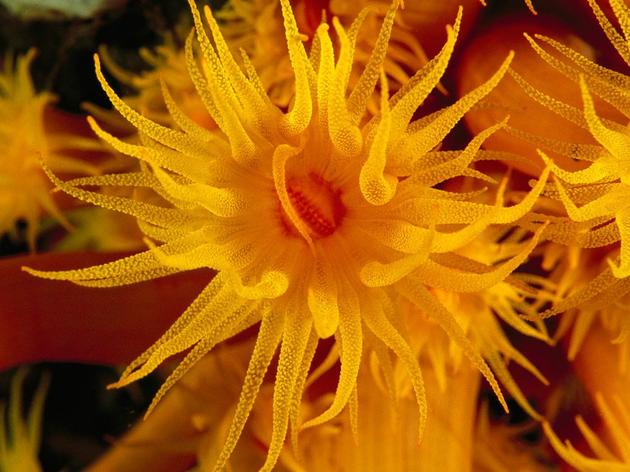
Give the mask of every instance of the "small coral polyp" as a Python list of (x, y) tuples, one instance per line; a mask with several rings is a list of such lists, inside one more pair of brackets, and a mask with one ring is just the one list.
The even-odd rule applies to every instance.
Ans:
[[(117, 150), (143, 161), (139, 172), (83, 178), (65, 182), (48, 172), (55, 185), (77, 198), (135, 216), (150, 241), (150, 250), (105, 265), (51, 273), (28, 269), (32, 274), (98, 288), (125, 285), (198, 268), (214, 269), (216, 275), (163, 337), (130, 364), (114, 387), (122, 387), (148, 374), (172, 354), (189, 352), (158, 392), (150, 410), (188, 369), (219, 343), (259, 323), (257, 339), (223, 449), (217, 453), (215, 471), (224, 468), (242, 432), (272, 359), (279, 350), (273, 398), (272, 430), (264, 470), (273, 470), (290, 427), (292, 433), (333, 420), (357, 394), (357, 378), (365, 350), (394, 351), (407, 371), (419, 409), (419, 436), (427, 420), (425, 389), (419, 362), (408, 342), (399, 304), (402, 297), (435, 321), (485, 377), (503, 405), (507, 408), (492, 370), (449, 311), (431, 292), (431, 288), (472, 293), (497, 285), (526, 260), (542, 232), (522, 243), (501, 264), (483, 265), (455, 253), (494, 225), (510, 225), (528, 213), (545, 186), (548, 170), (516, 206), (503, 207), (503, 191), (492, 205), (471, 200), (478, 192), (462, 195), (433, 187), (459, 175), (493, 180), (468, 166), (480, 155), (483, 141), (506, 123), (500, 123), (478, 134), (462, 152), (440, 152), (434, 150), (467, 110), (490, 92), (507, 71), (511, 55), (487, 82), (433, 116), (411, 122), (417, 109), (441, 79), (452, 54), (460, 26), (461, 10), (440, 53), (390, 98), (382, 67), (399, 2), (394, 0), (386, 14), (373, 51), (355, 85), (349, 90), (357, 36), (366, 11), (346, 31), (335, 17), (332, 22), (339, 44), (337, 57), (327, 22), (318, 27), (309, 57), (288, 0), (281, 0), (287, 46), (296, 90), (288, 111), (273, 104), (250, 61), (245, 56), (242, 70), (232, 55), (209, 8), (204, 9), (212, 40), (208, 35), (194, 1), (190, 1), (196, 29), (188, 37), (185, 53), (190, 77), (218, 129), (206, 130), (186, 116), (163, 85), (165, 103), (178, 130), (152, 122), (125, 103), (107, 83), (96, 57), (96, 75), (115, 108), (140, 132), (141, 144), (130, 144), (107, 133), (90, 119), (94, 131)], [(303, 422), (299, 407), (319, 339), (335, 336), (341, 371), (334, 399), (324, 412)], [(102, 185), (148, 188), (163, 198), (162, 204), (93, 192), (82, 187)], [(380, 77), (380, 112), (373, 117), (366, 111)]]
[(12, 229), (18, 219), (23, 219), (28, 223), (27, 238), (31, 248), (34, 248), (40, 214), (43, 210), (62, 218), (49, 194), (50, 187), (38, 161), (49, 154), (50, 148), (44, 128), (44, 111), (55, 99), (50, 93), (36, 93), (30, 75), (30, 66), (35, 56), (35, 50), (31, 50), (13, 63), (12, 57), (5, 58), (4, 68), (0, 73), (0, 234)]
[(5, 56), (3, 67), (0, 71), (0, 235), (12, 230), (19, 219), (27, 222), (26, 238), (31, 250), (35, 249), (40, 217), (47, 213), (68, 229), (69, 225), (50, 193), (51, 185), (40, 164), (42, 160), (53, 172), (80, 174), (86, 173), (95, 174), (110, 164), (106, 161), (96, 165), (83, 158), (84, 152), (102, 152), (104, 148), (99, 141), (70, 134), (62, 128), (67, 118), (54, 110), (55, 95), (44, 91), (37, 92), (30, 75), (30, 68), (37, 51), (33, 49), (15, 59), (10, 55)]
[[(583, 111), (568, 105), (537, 90), (515, 74), (514, 75), (531, 96), (562, 117), (588, 130), (597, 141), (597, 145), (551, 141), (545, 146), (561, 154), (589, 163), (584, 169), (571, 172), (551, 162), (550, 167), (555, 176), (555, 186), (546, 190), (547, 195), (561, 201), (568, 217), (559, 218), (548, 226), (544, 237), (557, 243), (590, 249), (612, 247), (619, 242), (619, 250), (609, 251), (608, 265), (593, 279), (543, 313), (544, 318), (575, 308), (588, 309), (587, 305), (604, 307), (608, 314), (615, 313), (608, 306), (627, 294), (630, 288), (630, 208), (628, 201), (630, 194), (630, 169), (629, 162), (630, 136), (627, 118), (630, 114), (630, 75), (602, 67), (581, 54), (549, 37), (536, 35), (535, 38), (527, 37), (531, 45), (541, 58), (558, 71), (578, 82), (583, 104)], [(621, 30), (614, 26), (595, 0), (589, 0), (590, 6), (602, 29), (627, 66), (630, 66), (630, 8), (621, 0), (608, 0)], [(599, 116), (593, 96), (598, 96), (615, 107), (620, 112), (622, 123)]]

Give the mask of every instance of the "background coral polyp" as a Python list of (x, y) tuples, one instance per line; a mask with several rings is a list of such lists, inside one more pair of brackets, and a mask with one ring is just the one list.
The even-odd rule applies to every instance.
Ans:
[(39, 230), (41, 217), (50, 216), (67, 229), (71, 226), (51, 193), (52, 187), (42, 168), (42, 162), (54, 171), (65, 175), (96, 174), (102, 170), (120, 168), (116, 159), (103, 144), (89, 136), (85, 136), (76, 130), (75, 117), (55, 109), (55, 96), (48, 92), (36, 90), (30, 74), (31, 65), (36, 55), (35, 49), (30, 49), (27, 53), (14, 59), (12, 55), (6, 55), (0, 78), (0, 148), (2, 156), (0, 162), (0, 234), (14, 230), (18, 221), (26, 221), (26, 241), (31, 251), (35, 250), (35, 245)]
[(47, 93), (38, 94), (34, 89), (30, 76), (30, 66), (36, 51), (32, 50), (24, 56), (17, 58), (14, 65), (12, 57), (7, 56), (0, 79), (0, 140), (1, 144), (0, 191), (0, 234), (13, 228), (20, 217), (28, 222), (28, 236), (29, 244), (34, 247), (39, 217), (42, 210), (59, 214), (48, 192), (50, 188), (39, 162), (48, 152), (48, 145), (44, 125), (44, 109), (53, 103), (53, 96)]

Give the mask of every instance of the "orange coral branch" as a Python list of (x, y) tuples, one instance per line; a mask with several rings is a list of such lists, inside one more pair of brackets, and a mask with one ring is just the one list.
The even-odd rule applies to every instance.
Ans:
[(127, 363), (160, 335), (211, 278), (211, 271), (200, 270), (144, 283), (136, 287), (123, 287), (100, 291), (81, 287), (66, 282), (44, 281), (19, 270), (24, 265), (45, 269), (53, 269), (81, 264), (98, 264), (118, 258), (120, 254), (73, 253), (69, 254), (49, 254), (0, 260), (0, 370), (19, 364), (40, 361), (70, 361), (109, 364)]

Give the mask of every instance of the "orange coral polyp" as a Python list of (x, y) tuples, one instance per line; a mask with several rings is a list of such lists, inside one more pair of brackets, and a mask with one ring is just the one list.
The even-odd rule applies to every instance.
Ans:
[[(315, 239), (322, 238), (332, 235), (341, 224), (347, 210), (343, 204), (341, 191), (337, 189), (329, 182), (312, 172), (305, 176), (292, 178), (287, 183), (287, 190), (291, 203), (301, 219), (309, 228), (309, 234)], [(284, 213), (281, 216), (283, 225), (287, 230), (287, 234), (297, 235), (295, 228), (288, 222)]]
[[(418, 436), (422, 435), (428, 415), (421, 367), (399, 322), (401, 296), (435, 320), (487, 380), (503, 406), (508, 409), (496, 379), (478, 347), (470, 341), (451, 313), (429, 290), (435, 288), (472, 293), (498, 284), (529, 257), (544, 227), (527, 242), (519, 243), (507, 261), (482, 267), (455, 253), (493, 225), (510, 225), (528, 213), (545, 186), (548, 170), (520, 202), (509, 207), (472, 201), (472, 196), (431, 188), (449, 179), (463, 175), (486, 176), (469, 168), (485, 139), (506, 122), (485, 129), (461, 152), (433, 151), (466, 112), (493, 89), (508, 69), (511, 54), (488, 81), (430, 118), (413, 122), (413, 114), (441, 78), (449, 62), (461, 24), (461, 10), (441, 52), (391, 99), (382, 67), (399, 2), (394, 0), (385, 16), (374, 50), (354, 88), (349, 86), (361, 16), (347, 31), (334, 20), (339, 49), (337, 58), (327, 24), (320, 25), (310, 55), (306, 52), (289, 0), (281, 0), (287, 48), (295, 80), (295, 94), (288, 112), (273, 104), (254, 68), (245, 57), (244, 72), (233, 57), (209, 8), (204, 9), (212, 40), (208, 35), (194, 1), (190, 0), (201, 59), (197, 55), (190, 34), (185, 53), (191, 80), (218, 128), (210, 131), (194, 123), (165, 92), (165, 100), (177, 128), (168, 128), (153, 122), (126, 104), (107, 83), (96, 56), (96, 75), (114, 107), (141, 132), (141, 144), (130, 144), (110, 135), (90, 119), (94, 131), (115, 148), (144, 162), (140, 172), (62, 181), (49, 172), (56, 186), (77, 198), (135, 216), (150, 242), (150, 250), (100, 266), (57, 272), (28, 271), (36, 275), (97, 287), (126, 285), (200, 267), (217, 270), (217, 274), (168, 331), (127, 367), (114, 387), (122, 387), (148, 374), (170, 356), (189, 350), (185, 358), (161, 387), (151, 407), (203, 356), (221, 342), (258, 323), (258, 335), (237, 406), (214, 470), (222, 470), (234, 450), (275, 354), (279, 350), (273, 400), (272, 431), (264, 471), (273, 470), (290, 427), (293, 432), (332, 420), (352, 399), (365, 350), (392, 350), (406, 370), (418, 405)], [(318, 341), (333, 336), (337, 343), (340, 362), (339, 381), (331, 405), (318, 416), (303, 423), (298, 410)], [(82, 188), (97, 185), (151, 188), (165, 200), (160, 204), (99, 193)], [(381, 112), (369, 121), (367, 107), (381, 76)]]
[(98, 142), (71, 134), (63, 127), (68, 123), (51, 111), (56, 98), (50, 92), (37, 92), (30, 75), (30, 67), (37, 51), (33, 49), (15, 59), (9, 55), (5, 56), (4, 67), (0, 71), (0, 235), (13, 229), (17, 221), (21, 219), (27, 222), (26, 238), (31, 250), (35, 249), (40, 217), (48, 213), (66, 228), (70, 226), (50, 193), (50, 184), (39, 165), (42, 160), (55, 172), (68, 173), (97, 173), (100, 167), (78, 157), (84, 151), (101, 150)]
[[(610, 271), (618, 279), (630, 278), (630, 211), (627, 202), (630, 191), (630, 167), (627, 159), (630, 140), (627, 124), (622, 117), (621, 123), (600, 117), (593, 95), (598, 96), (614, 106), (623, 115), (628, 116), (630, 107), (628, 96), (629, 75), (602, 67), (574, 50), (548, 37), (537, 35), (535, 39), (525, 36), (539, 56), (556, 70), (578, 82), (583, 104), (583, 110), (570, 106), (540, 92), (523, 80), (519, 80), (533, 98), (562, 117), (589, 131), (599, 146), (571, 144), (572, 151), (578, 159), (589, 162), (588, 167), (571, 172), (551, 162), (550, 167), (555, 176), (555, 190), (549, 194), (561, 201), (566, 211), (568, 218), (550, 226), (549, 239), (566, 242), (566, 235), (576, 235), (571, 243), (584, 247), (602, 247), (618, 241), (621, 243), (618, 261), (609, 260)], [(630, 66), (630, 9), (620, 0), (609, 0), (621, 28), (620, 33), (602, 11), (595, 0), (588, 0), (593, 12), (610, 41), (625, 62)], [(588, 225), (583, 227), (589, 231), (588, 238), (581, 238), (575, 231), (576, 223)], [(568, 143), (554, 142), (549, 149), (556, 150), (565, 147)], [(566, 300), (558, 304), (571, 308)], [(556, 308), (545, 314), (556, 313)], [(564, 232), (564, 241), (558, 238)], [(550, 159), (540, 152), (544, 160)]]

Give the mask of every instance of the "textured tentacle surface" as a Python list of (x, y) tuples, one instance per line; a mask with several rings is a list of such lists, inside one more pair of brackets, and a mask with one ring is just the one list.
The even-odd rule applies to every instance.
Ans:
[[(93, 132), (118, 151), (141, 161), (138, 171), (61, 180), (48, 170), (49, 177), (60, 190), (84, 201), (134, 216), (147, 237), (148, 251), (97, 267), (51, 272), (26, 269), (37, 276), (101, 287), (129, 284), (196, 268), (211, 269), (215, 277), (166, 333), (127, 367), (114, 387), (124, 386), (148, 374), (173, 354), (189, 351), (158, 392), (151, 409), (201, 357), (220, 343), (259, 322), (256, 340), (234, 414), (214, 467), (218, 471), (227, 468), (275, 356), (279, 352), (268, 435), (256, 435), (268, 452), (262, 470), (272, 470), (281, 456), (288, 433), (297, 450), (298, 432), (335, 420), (348, 405), (354, 435), (360, 434), (361, 396), (357, 387), (366, 348), (375, 357), (373, 373), (387, 392), (392, 406), (404, 401), (401, 396), (412, 392), (418, 407), (419, 437), (431, 419), (416, 341), (426, 333), (407, 330), (402, 315), (409, 303), (437, 323), (488, 381), (503, 406), (506, 402), (480, 348), (432, 293), (434, 287), (451, 292), (485, 294), (506, 280), (522, 288), (510, 274), (525, 262), (547, 229), (543, 213), (525, 219), (542, 193), (556, 191), (545, 181), (554, 167), (549, 165), (529, 192), (518, 195), (517, 203), (505, 206), (507, 178), (495, 188), (498, 179), (473, 167), (481, 160), (506, 158), (480, 149), (486, 139), (505, 124), (505, 120), (478, 134), (462, 151), (439, 151), (440, 143), (468, 110), (486, 96), (504, 76), (513, 55), (509, 55), (487, 82), (444, 109), (412, 122), (417, 110), (437, 86), (454, 52), (462, 16), (462, 10), (447, 28), (444, 48), (390, 98), (389, 83), (408, 73), (385, 57), (400, 1), (393, 0), (387, 9), (373, 50), (356, 82), (353, 78), (360, 28), (368, 14), (364, 10), (347, 31), (337, 18), (316, 28), (309, 56), (289, 0), (279, 2), (294, 93), (291, 99), (277, 105), (266, 91), (266, 79), (255, 70), (260, 65), (246, 54), (234, 59), (216, 12), (205, 9), (203, 16), (190, 0), (194, 28), (181, 52), (189, 75), (189, 91), (212, 118), (212, 126), (200, 126), (165, 76), (157, 82), (169, 120), (156, 123), (118, 95), (104, 77), (98, 57), (95, 61), (97, 78), (114, 107), (139, 133), (133, 140), (118, 138), (90, 118)], [(495, 321), (491, 348), (483, 351), (510, 392), (520, 392), (503, 365), (509, 357), (535, 374), (535, 368), (502, 340)], [(330, 376), (340, 362), (336, 391), (301, 425), (303, 394), (325, 373)], [(489, 234), (499, 234), (490, 245), (506, 249), (487, 263), (464, 255), (471, 245)], [(593, 115), (584, 118), (610, 153), (617, 150), (617, 132)], [(519, 319), (509, 299), (501, 317), (528, 336), (546, 337)], [(444, 182), (480, 178), (488, 189), (466, 188), (453, 192)], [(333, 345), (326, 359), (311, 369), (320, 338)], [(407, 384), (401, 386), (394, 370), (403, 367)], [(437, 364), (445, 359), (433, 345), (430, 356)], [(372, 116), (368, 109), (380, 97), (380, 111)], [(521, 237), (495, 243), (513, 230)], [(115, 189), (133, 190), (133, 197), (116, 194)], [(628, 268), (624, 245), (620, 270)], [(528, 229), (536, 234), (523, 244)], [(526, 230), (513, 229), (521, 222)]]

